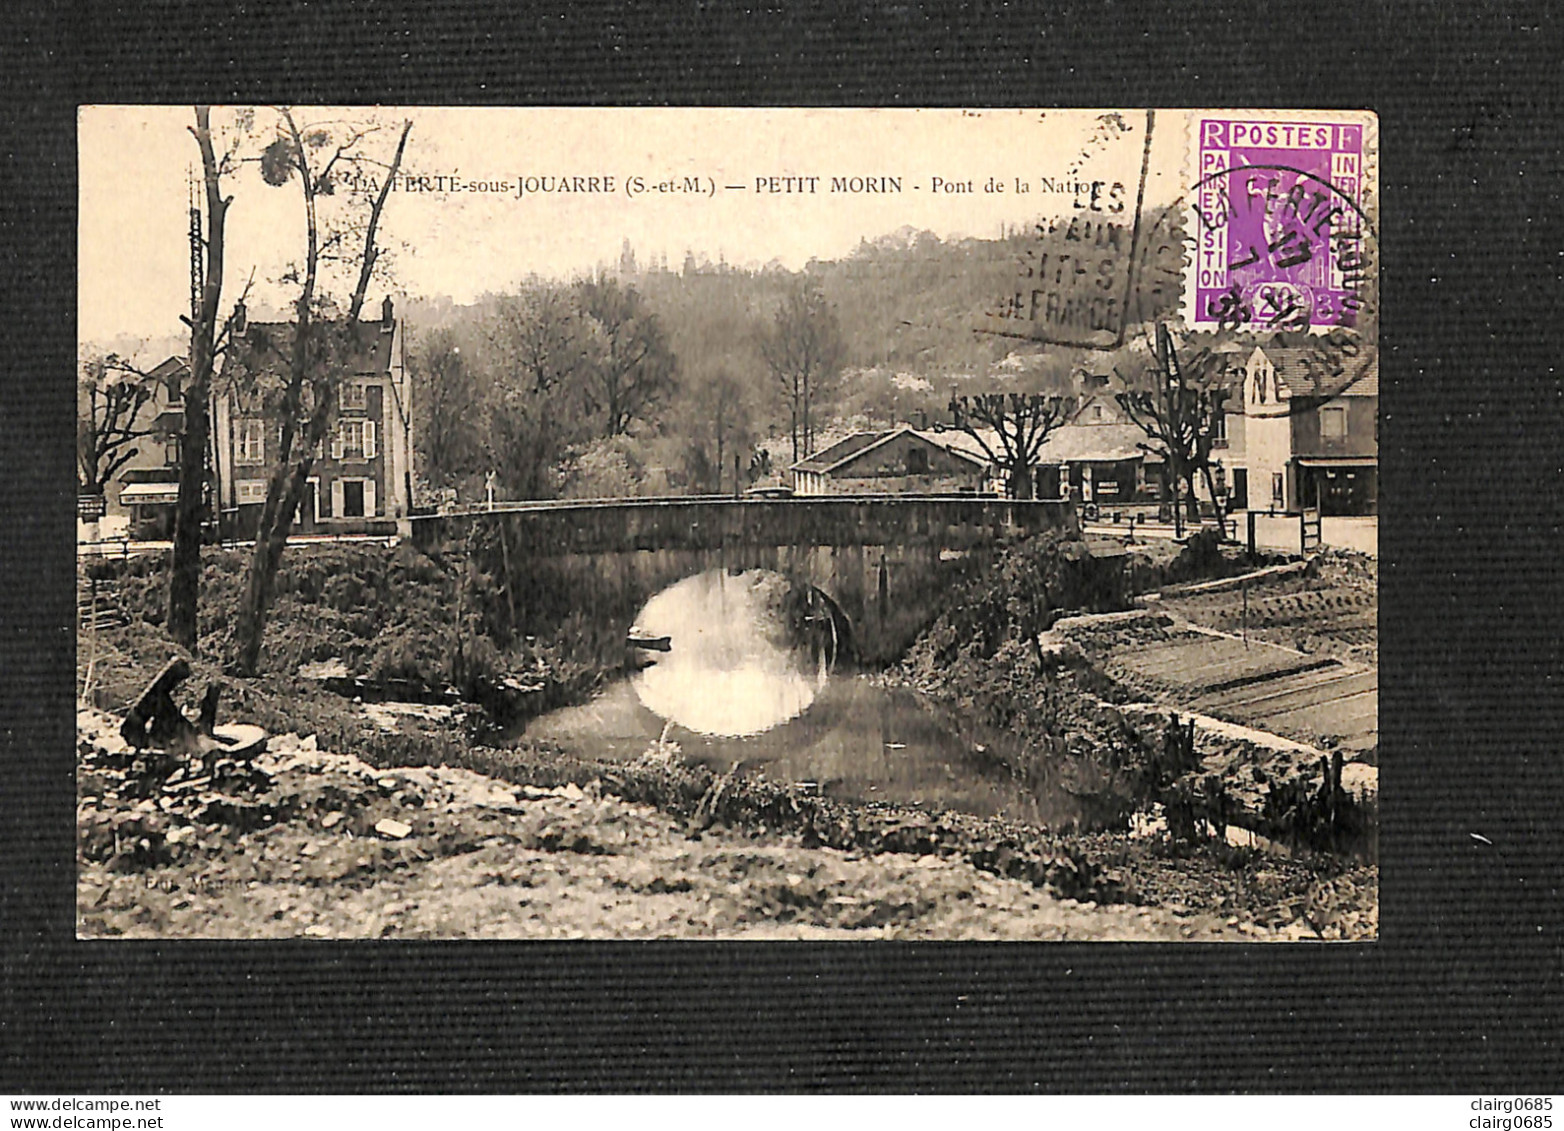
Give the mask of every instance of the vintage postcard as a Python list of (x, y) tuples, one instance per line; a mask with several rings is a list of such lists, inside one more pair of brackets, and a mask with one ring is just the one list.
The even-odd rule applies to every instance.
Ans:
[(529, 109), (103, 106), (79, 109), (78, 935), (93, 938), (663, 938), (1230, 941), (1370, 940), (1377, 937), (1378, 119), (1370, 112), (1289, 110)]

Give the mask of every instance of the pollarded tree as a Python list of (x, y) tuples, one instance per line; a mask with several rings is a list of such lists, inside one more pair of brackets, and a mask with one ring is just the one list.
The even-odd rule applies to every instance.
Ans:
[[(376, 161), (366, 151), (366, 144), (381, 127), (340, 121), (302, 122), (289, 107), (279, 107), (276, 134), (258, 158), (263, 179), (274, 188), (296, 183), (301, 195), (305, 236), (304, 254), (286, 276), (299, 287), (285, 341), (271, 340), (255, 356), (276, 356), (279, 368), (249, 375), (272, 408), (279, 426), (278, 459), (272, 464), (235, 627), (232, 666), (239, 674), (254, 675), (258, 666), (266, 618), (283, 552), (308, 486), (316, 452), (322, 448), (334, 422), (347, 360), (362, 352), (364, 329), (359, 317), (381, 253), (376, 241), (379, 221), (401, 165), (412, 123), (404, 122), (388, 161)], [(326, 281), (339, 272), (352, 280), (344, 314), (328, 295)]]
[(1075, 399), (1067, 395), (1038, 392), (994, 392), (975, 395), (953, 395), (948, 408), (956, 427), (974, 439), (992, 463), (1004, 472), (1008, 497), (1015, 499), (1031, 499), (1034, 493), (1032, 471), (1042, 446), (1048, 435), (1065, 422), (1074, 411)]
[(117, 354), (88, 356), (82, 364), (78, 388), (79, 397), (77, 431), (78, 490), (80, 494), (101, 497), (116, 472), (140, 453), (136, 442), (150, 434), (150, 422), (142, 420), (143, 411), (154, 401), (154, 379)]
[(1222, 383), (1225, 373), (1220, 354), (1205, 351), (1186, 361), (1180, 359), (1165, 323), (1156, 327), (1156, 346), (1153, 365), (1146, 376), (1149, 387), (1136, 388), (1115, 395), (1122, 408), (1149, 438), (1140, 448), (1163, 458), (1171, 493), (1176, 536), (1182, 537), (1186, 505), (1192, 522), (1200, 521), (1193, 483), (1196, 473), (1202, 476), (1216, 511), (1218, 530), (1225, 536), (1225, 503), (1215, 488), (1211, 454), (1220, 429), (1228, 393)]

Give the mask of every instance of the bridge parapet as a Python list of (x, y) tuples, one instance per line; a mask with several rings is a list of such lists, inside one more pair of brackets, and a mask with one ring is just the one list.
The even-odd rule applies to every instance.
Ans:
[(1022, 536), (1054, 528), (1079, 533), (1073, 505), (1063, 501), (1023, 501), (955, 496), (830, 496), (805, 499), (733, 499), (721, 497), (694, 497), (508, 504), (484, 510), (413, 518), (414, 542), (429, 546), (461, 535), (469, 524), (502, 523), (517, 536), (511, 552), (545, 556), (650, 550), (713, 550), (737, 546), (898, 546), (936, 544), (947, 549), (969, 549), (1006, 536)]
[(802, 499), (661, 498), (657, 499), (513, 504), (479, 511), (414, 518), (413, 541), (425, 549), (465, 541), (470, 533), (482, 571), (503, 580), (504, 598), (490, 610), (514, 633), (541, 634), (570, 621), (601, 650), (623, 645), (625, 633), (646, 600), (673, 582), (709, 569), (770, 569), (827, 593), (850, 622), (857, 658), (872, 664), (893, 661), (932, 618), (949, 587), (984, 566), (1000, 543), (1053, 529), (1080, 537), (1074, 506), (1065, 501), (1024, 501), (954, 496), (827, 496)]

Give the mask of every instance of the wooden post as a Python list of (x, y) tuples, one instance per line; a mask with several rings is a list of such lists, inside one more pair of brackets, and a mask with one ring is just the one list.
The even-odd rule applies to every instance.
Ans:
[(200, 733), (209, 737), (214, 736), (215, 730), (217, 709), (222, 687), (221, 683), (212, 683), (207, 687), (200, 706), (197, 728)]
[(476, 523), (475, 519), (468, 526), (461, 563), (456, 572), (457, 596), (455, 622), (455, 654), (452, 660), (452, 681), (459, 689), (466, 690), (465, 637), (465, 599)]
[(1242, 640), (1247, 648), (1247, 621), (1248, 605), (1247, 578), (1241, 582), (1242, 600), (1242, 618), (1241, 622), (1242, 630)]
[(93, 683), (96, 648), (98, 590), (96, 577), (89, 579), (90, 590), (89, 629), (89, 653), (82, 695), (83, 700), (89, 703)]
[(1256, 515), (1252, 510), (1247, 513), (1247, 542), (1248, 554), (1252, 560), (1257, 556), (1256, 533)]
[(502, 552), (502, 563), (505, 575), (505, 589), (509, 619), (508, 630), (513, 638), (516, 633), (516, 613), (513, 592), (511, 567), (508, 551), (508, 541), (506, 537), (504, 519), (498, 521), (497, 525)]

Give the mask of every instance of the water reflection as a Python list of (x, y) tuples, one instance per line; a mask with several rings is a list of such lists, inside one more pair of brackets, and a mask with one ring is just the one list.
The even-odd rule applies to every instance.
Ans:
[[(742, 762), (742, 772), (784, 781), (813, 783), (826, 795), (863, 801), (877, 800), (1002, 817), (1035, 825), (1058, 827), (1081, 815), (1077, 800), (1050, 781), (1023, 783), (1014, 778), (995, 755), (1010, 736), (973, 732), (906, 689), (881, 686), (868, 676), (832, 676), (805, 713), (756, 736), (738, 737), (699, 734), (674, 724), (666, 736), (679, 744), (683, 759), (723, 772)], [(524, 734), (528, 739), (547, 741), (589, 757), (633, 761), (664, 733), (665, 719), (646, 707), (627, 681), (620, 681), (587, 704), (558, 710), (533, 720)]]
[[(806, 713), (757, 736), (727, 737), (698, 734), (676, 725), (668, 728), (667, 738), (678, 743), (683, 759), (723, 773), (739, 762), (744, 774), (797, 783), (812, 783), (824, 795), (859, 801), (882, 801), (1003, 818), (1042, 827), (1060, 828), (1081, 817), (1080, 803), (1051, 780), (1021, 783), (993, 756), (1006, 736), (965, 737), (954, 721), (905, 690), (880, 686), (865, 676), (834, 676)], [(524, 735), (594, 758), (632, 762), (664, 733), (665, 720), (644, 706), (626, 680), (611, 686), (589, 704), (562, 709), (533, 720)]]
[(680, 582), (652, 599), (636, 621), (636, 637), (669, 637), (670, 652), (647, 654), (656, 664), (610, 687), (588, 704), (561, 709), (532, 720), (524, 735), (596, 758), (631, 761), (662, 736), (678, 744), (683, 758), (722, 772), (741, 762), (743, 772), (791, 782), (809, 782), (826, 795), (955, 810), (1056, 828), (1081, 817), (1080, 803), (1049, 775), (1027, 783), (1016, 780), (998, 756), (1016, 737), (975, 728), (904, 689), (884, 686), (866, 675), (830, 674), (836, 630), (812, 590), (793, 588), (782, 576), (760, 570), (733, 576), (715, 570)]
[(828, 679), (828, 650), (819, 646), (815, 628), (823, 623), (811, 592), (800, 592), (780, 574), (757, 569), (733, 576), (722, 570), (712, 570), (679, 582), (653, 597), (638, 616), (633, 636), (670, 639), (670, 651), (653, 655), (654, 664), (634, 674), (630, 685), (640, 702), (659, 716), (701, 735), (728, 737), (758, 735), (807, 711)]

